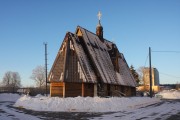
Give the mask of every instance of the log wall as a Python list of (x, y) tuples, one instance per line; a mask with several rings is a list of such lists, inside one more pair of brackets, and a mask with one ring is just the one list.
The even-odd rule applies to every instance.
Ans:
[(94, 95), (94, 84), (90, 83), (92, 84), (84, 84), (84, 97), (88, 97), (86, 96), (93, 97)]
[(107, 84), (103, 84), (103, 89), (104, 93), (103, 96), (118, 96), (116, 97), (121, 96), (135, 96), (136, 94), (136, 88), (135, 87), (123, 86), (119, 85)]
[(82, 96), (82, 83), (67, 83), (66, 81), (65, 92), (65, 97), (73, 97)]
[[(85, 97), (89, 96), (90, 97), (94, 97), (94, 84), (92, 83), (77, 83), (65, 82), (67, 83), (59, 82), (54, 82), (50, 84), (50, 93), (51, 97), (56, 97), (54, 96), (63, 97), (74, 97), (81, 96)], [(104, 84), (103, 87), (104, 94), (102, 96), (119, 96), (123, 95), (119, 93), (124, 93), (126, 97), (127, 96), (133, 96), (137, 93), (135, 93), (135, 89), (134, 87), (124, 86), (116, 85)]]
[(63, 91), (65, 86), (63, 82), (52, 82), (50, 85), (50, 96), (53, 97), (57, 97), (55, 96), (62, 97), (63, 97), (64, 93), (64, 91)]

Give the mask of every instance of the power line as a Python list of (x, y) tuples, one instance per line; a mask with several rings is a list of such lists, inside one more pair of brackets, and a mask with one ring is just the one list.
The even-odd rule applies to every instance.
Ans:
[(149, 56), (149, 52), (148, 54), (145, 61), (144, 68), (146, 66), (147, 60)]
[(44, 43), (45, 47), (45, 71), (46, 83), (46, 97), (47, 95), (47, 43)]
[(168, 53), (180, 53), (180, 51), (153, 51), (151, 52), (155, 52)]
[(163, 73), (159, 72), (159, 73), (167, 76), (176, 78), (180, 78), (180, 77), (168, 74), (167, 73)]

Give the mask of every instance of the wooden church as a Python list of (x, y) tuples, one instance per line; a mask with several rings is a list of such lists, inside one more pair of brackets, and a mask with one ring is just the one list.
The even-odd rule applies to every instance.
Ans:
[(103, 28), (100, 22), (100, 13), (99, 16), (99, 20), (98, 24), (96, 28), (96, 34), (87, 30), (87, 29), (77, 26), (75, 33), (67, 32), (60, 48), (58, 52), (55, 60), (48, 76), (48, 79), (50, 83), (50, 96), (68, 97), (72, 97), (81, 96), (85, 97), (88, 96), (92, 97), (97, 96), (105, 97), (110, 96), (134, 96), (136, 93), (136, 83), (131, 73), (127, 63), (122, 53), (119, 52), (117, 47), (114, 43), (107, 40), (103, 37)]

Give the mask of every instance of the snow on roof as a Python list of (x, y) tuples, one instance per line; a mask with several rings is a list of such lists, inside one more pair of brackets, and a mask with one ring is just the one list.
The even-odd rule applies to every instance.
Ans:
[(81, 67), (83, 71), (87, 81), (83, 81), (83, 82), (96, 83), (97, 81), (97, 76), (96, 76), (91, 64), (90, 65), (90, 61), (87, 56), (82, 46), (79, 42), (80, 42), (78, 37), (72, 33), (69, 33), (70, 37), (71, 36), (74, 47), (78, 57), (78, 59), (80, 63)]
[[(92, 60), (95, 66), (97, 71), (99, 74), (101, 78), (104, 83), (115, 84), (120, 84), (119, 80), (117, 78), (116, 73), (109, 54), (108, 52), (109, 48), (107, 47), (107, 43), (109, 46), (110, 42), (106, 40), (107, 41), (103, 42), (99, 39), (97, 35), (81, 27), (77, 27), (81, 30), (83, 37), (83, 39), (87, 49), (89, 52)], [(111, 44), (110, 46), (112, 46)]]
[(120, 73), (119, 74), (121, 77), (124, 84), (125, 85), (130, 86), (134, 86), (135, 88), (136, 84), (134, 78), (133, 78), (131, 73), (126, 63), (123, 59), (124, 58), (120, 59), (119, 60), (119, 69)]

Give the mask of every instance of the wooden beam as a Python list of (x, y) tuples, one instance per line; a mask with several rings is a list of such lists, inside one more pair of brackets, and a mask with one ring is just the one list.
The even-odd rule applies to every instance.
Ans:
[(96, 97), (97, 95), (97, 84), (94, 84), (94, 92), (93, 96)]
[(63, 82), (63, 98), (65, 98), (65, 82)]
[(84, 83), (82, 83), (82, 97), (84, 97)]
[(63, 77), (64, 82), (66, 79), (66, 74), (67, 70), (66, 72), (68, 62), (67, 61), (68, 59), (69, 47), (70, 49), (69, 38), (68, 39), (69, 35), (68, 34), (66, 41), (65, 39), (66, 45), (65, 54), (64, 58), (64, 62), (63, 73), (64, 77), (63, 75), (64, 79)]
[(51, 89), (52, 85), (50, 82), (50, 95), (52, 98), (52, 87)]

